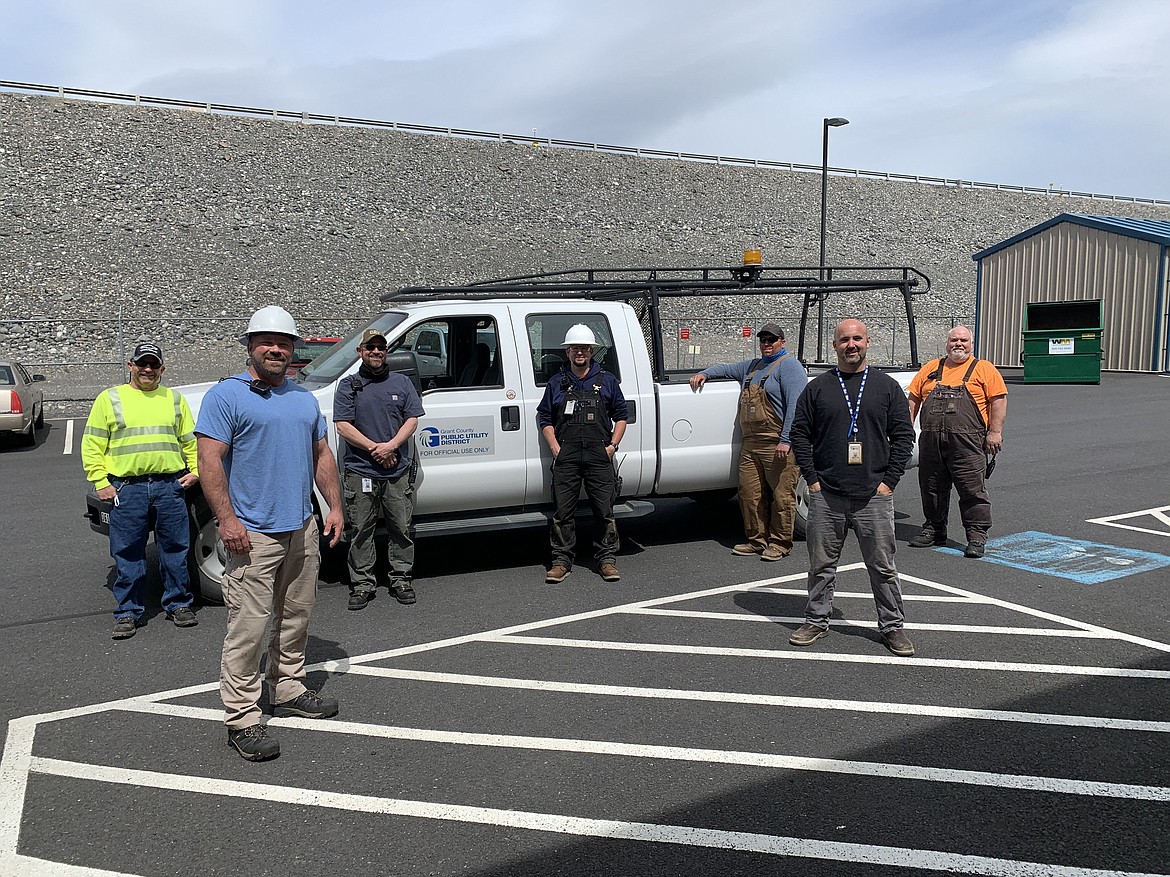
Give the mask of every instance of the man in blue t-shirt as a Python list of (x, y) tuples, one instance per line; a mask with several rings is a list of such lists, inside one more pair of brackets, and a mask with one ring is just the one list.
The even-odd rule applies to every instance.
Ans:
[(248, 371), (224, 379), (204, 396), (196, 424), (199, 466), (205, 496), (218, 522), (219, 535), (229, 555), (221, 584), (228, 615), (221, 665), (221, 690), (229, 743), (246, 760), (259, 761), (277, 757), (281, 747), (261, 723), (259, 665), (265, 649), (264, 633), (272, 617), (266, 674), (272, 710), (308, 718), (328, 718), (338, 713), (337, 701), (306, 687), (304, 670), (309, 618), (315, 599), (320, 561), (320, 537), (310, 498), (315, 480), (329, 507), (323, 534), (336, 546), (344, 524), (337, 463), (328, 446), (326, 425), (314, 395), (284, 377), (299, 335), (292, 317), (284, 309), (270, 305), (255, 312), (241, 341), (248, 347)]
[(413, 435), (424, 410), (417, 392), (407, 377), (389, 370), (386, 363), (387, 340), (380, 330), (371, 328), (364, 331), (356, 348), (362, 362), (358, 372), (342, 379), (334, 396), (333, 418), (338, 434), (347, 442), (344, 457), (344, 493), (350, 534), (348, 560), (351, 588), (348, 609), (361, 611), (376, 594), (374, 530), (380, 508), (389, 533), (390, 590), (401, 604), (412, 604), (417, 600), (411, 582), (415, 551), (410, 532), (413, 513)]

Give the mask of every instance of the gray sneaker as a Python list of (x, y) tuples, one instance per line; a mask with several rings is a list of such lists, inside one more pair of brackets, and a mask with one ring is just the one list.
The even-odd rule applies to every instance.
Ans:
[(827, 627), (823, 628), (817, 625), (809, 623), (804, 623), (790, 636), (789, 644), (796, 646), (809, 646), (819, 639), (828, 635), (829, 631)]
[(273, 705), (273, 715), (279, 710), (299, 716), (309, 718), (329, 718), (337, 715), (339, 711), (339, 706), (336, 699), (322, 696), (312, 689), (307, 689), (294, 699)]

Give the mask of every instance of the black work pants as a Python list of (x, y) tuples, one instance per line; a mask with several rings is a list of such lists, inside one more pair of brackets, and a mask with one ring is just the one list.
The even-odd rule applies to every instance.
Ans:
[(582, 485), (594, 519), (594, 556), (598, 565), (615, 562), (619, 541), (613, 510), (616, 492), (616, 481), (612, 463), (607, 459), (603, 462), (592, 460), (566, 459), (564, 453), (553, 462), (553, 489), (556, 506), (551, 533), (552, 563), (571, 569), (574, 563), (576, 540), (576, 513)]

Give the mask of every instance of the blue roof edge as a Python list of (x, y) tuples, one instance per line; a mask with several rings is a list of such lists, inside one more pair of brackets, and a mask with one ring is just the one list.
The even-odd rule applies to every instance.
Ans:
[(1145, 240), (1170, 247), (1170, 221), (1142, 219), (1072, 213), (1063, 213), (1042, 223), (1017, 234), (999, 243), (973, 254), (972, 259), (977, 262), (990, 255), (1062, 222), (1067, 222), (1110, 232), (1129, 237)]

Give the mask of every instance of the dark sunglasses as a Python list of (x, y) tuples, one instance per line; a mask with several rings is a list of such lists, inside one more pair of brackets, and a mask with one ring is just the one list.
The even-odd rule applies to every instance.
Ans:
[(776, 343), (782, 339), (772, 336), (760, 336), (758, 340), (760, 344), (765, 344), (770, 345)]
[(364, 349), (368, 351), (384, 351), (388, 349), (386, 344), (369, 343), (364, 345)]
[(156, 360), (141, 360), (134, 363), (137, 367), (155, 370), (159, 369), (161, 367), (162, 363)]

